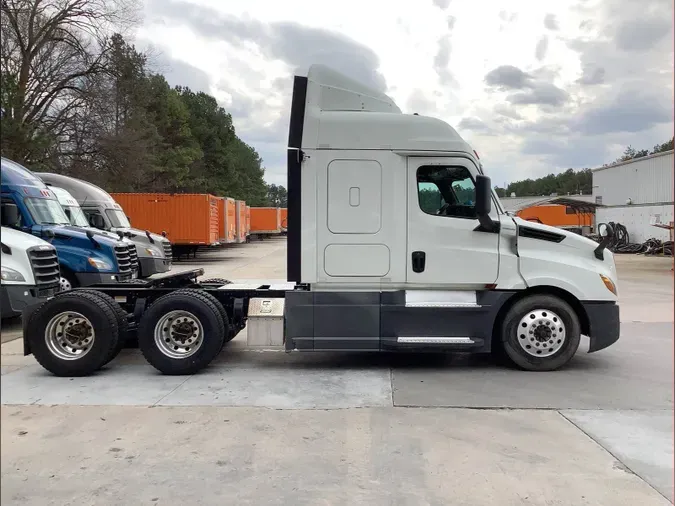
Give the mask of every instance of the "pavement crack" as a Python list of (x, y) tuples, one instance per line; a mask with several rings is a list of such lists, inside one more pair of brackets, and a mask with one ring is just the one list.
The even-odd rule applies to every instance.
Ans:
[(390, 384), (391, 401), (391, 405), (392, 407), (396, 407), (394, 400), (394, 382), (393, 378), (394, 372), (393, 368), (389, 368)]
[(166, 394), (164, 395), (149, 407), (155, 407), (165, 399), (168, 397), (185, 384), (188, 380), (194, 376), (195, 375), (190, 375), (183, 381)]
[[(588, 432), (558, 409), (558, 414), (569, 423), (583, 434), (591, 441), (601, 449), (613, 458), (616, 462), (620, 464), (619, 468), (624, 472), (634, 475), (640, 480), (665, 499), (672, 504), (672, 500), (654, 486), (642, 476), (632, 469), (616, 455), (597, 440)], [(613, 467), (617, 468), (616, 463)]]

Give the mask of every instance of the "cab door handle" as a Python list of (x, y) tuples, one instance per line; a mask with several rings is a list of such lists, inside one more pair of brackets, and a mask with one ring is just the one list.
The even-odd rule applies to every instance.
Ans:
[(414, 251), (412, 254), (412, 268), (414, 272), (419, 273), (423, 272), (425, 268), (425, 256), (426, 258), (425, 252), (421, 251)]

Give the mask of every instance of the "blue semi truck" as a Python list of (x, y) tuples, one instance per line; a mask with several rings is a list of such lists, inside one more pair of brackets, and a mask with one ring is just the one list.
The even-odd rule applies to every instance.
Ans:
[(60, 286), (61, 290), (98, 284), (122, 282), (132, 279), (138, 271), (138, 262), (135, 246), (112, 235), (72, 226), (53, 192), (42, 181), (23, 166), (3, 157), (1, 163), (1, 193), (2, 225), (33, 234), (50, 242), (56, 249), (60, 270)]

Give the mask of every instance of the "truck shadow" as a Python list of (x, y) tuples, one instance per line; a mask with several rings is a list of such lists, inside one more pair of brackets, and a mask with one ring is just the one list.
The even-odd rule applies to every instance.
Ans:
[[(411, 352), (369, 353), (310, 352), (306, 353), (262, 352), (244, 350), (227, 353), (227, 347), (213, 363), (212, 367), (237, 367), (287, 369), (320, 369), (349, 370), (385, 369), (430, 371), (435, 370), (455, 371), (472, 370), (520, 370), (494, 355), (488, 354), (450, 353), (415, 353)], [(561, 371), (587, 371), (599, 372), (613, 367), (611, 359), (598, 355), (590, 356), (580, 349), (578, 354)]]

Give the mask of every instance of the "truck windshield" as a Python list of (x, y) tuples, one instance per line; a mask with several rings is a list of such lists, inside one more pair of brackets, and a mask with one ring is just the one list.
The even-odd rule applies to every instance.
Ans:
[(82, 210), (79, 206), (63, 206), (64, 211), (66, 215), (69, 219), (71, 225), (79, 227), (83, 227), (87, 228), (91, 226), (90, 225), (87, 219)]
[(25, 200), (26, 205), (35, 223), (41, 225), (69, 225), (70, 222), (59, 202), (55, 200), (28, 197)]
[(107, 209), (106, 213), (111, 222), (112, 228), (131, 228), (130, 223), (125, 214), (121, 210), (111, 209)]

